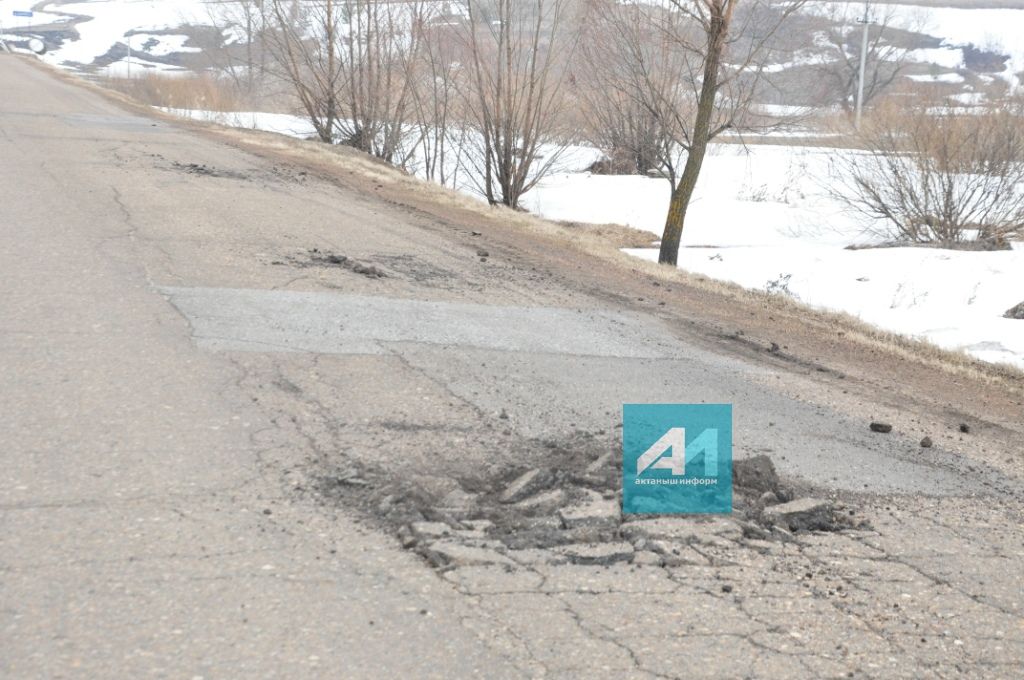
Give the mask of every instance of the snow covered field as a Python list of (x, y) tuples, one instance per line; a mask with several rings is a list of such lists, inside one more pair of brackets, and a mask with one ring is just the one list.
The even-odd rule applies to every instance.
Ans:
[[(1010, 57), (1002, 77), (1016, 85), (1020, 73), (1024, 70), (1024, 9), (929, 7), (914, 5), (872, 3), (871, 20), (880, 21), (883, 16), (890, 17), (889, 24), (894, 27), (911, 27), (915, 30), (944, 39), (938, 48), (914, 50), (913, 61), (932, 62), (949, 68), (960, 68), (963, 61), (962, 47), (972, 43), (975, 47), (991, 49)], [(863, 2), (824, 2), (815, 0), (809, 3), (804, 11), (823, 12), (831, 7), (860, 18), (863, 6)]]
[[(148, 60), (146, 56), (161, 57), (174, 52), (194, 51), (183, 46), (186, 35), (138, 35), (139, 32), (171, 30), (187, 24), (210, 24), (208, 3), (203, 0), (88, 0), (70, 3), (45, 2), (39, 3), (28, 0), (0, 0), (0, 38), (6, 29), (29, 30), (34, 26), (61, 24), (73, 25), (80, 37), (76, 40), (66, 40), (58, 47), (46, 53), (42, 58), (54, 65), (73, 69), (90, 63), (120, 45), (132, 45), (131, 67), (136, 74), (149, 69), (167, 72), (181, 72), (176, 66)], [(123, 58), (105, 67), (108, 75), (123, 76), (129, 71), (129, 62)], [(30, 10), (37, 7), (32, 18), (15, 17), (12, 12)], [(88, 19), (74, 22), (76, 16)]]
[[(75, 24), (81, 39), (66, 41), (44, 57), (49, 62), (74, 68), (89, 64), (119, 44), (127, 44), (127, 33), (134, 32), (171, 30), (185, 24), (210, 25), (210, 9), (224, 3), (205, 0), (88, 0), (66, 3), (25, 0), (0, 0), (0, 37), (6, 29), (29, 29), (33, 26), (72, 22), (73, 14), (90, 19)], [(944, 40), (939, 48), (914, 50), (913, 60), (933, 63), (949, 68), (959, 68), (963, 61), (962, 47), (968, 44), (994, 49), (1011, 56), (1003, 78), (1014, 82), (1024, 67), (1024, 9), (973, 9), (873, 3), (872, 16), (879, 20), (883, 13), (892, 17), (891, 24), (895, 27), (911, 27)], [(140, 68), (175, 71), (174, 66), (146, 60), (146, 55), (164, 56), (180, 45), (184, 36), (155, 36), (159, 42), (150, 49), (140, 49), (144, 40), (137, 36), (132, 38)], [(832, 8), (859, 18), (862, 3), (812, 0), (803, 11), (823, 13)], [(34, 10), (35, 16), (28, 19), (13, 16), (13, 11)], [(116, 63), (109, 68), (115, 71), (124, 68)]]
[[(1001, 317), (1010, 307), (1024, 300), (1024, 242), (1011, 251), (970, 252), (925, 248), (875, 248), (848, 250), (845, 246), (877, 243), (883, 239), (866, 231), (872, 225), (849, 213), (823, 189), (835, 149), (758, 145), (745, 150), (737, 145), (716, 145), (707, 162), (683, 234), (679, 268), (755, 289), (786, 295), (820, 308), (849, 313), (883, 329), (927, 340), (947, 349), (961, 350), (985, 361), (1005, 363), (1024, 368), (1024, 322)], [(526, 197), (525, 207), (552, 219), (625, 224), (660, 235), (670, 196), (667, 180), (573, 173), (550, 177)], [(637, 257), (657, 261), (656, 248), (628, 250)]]

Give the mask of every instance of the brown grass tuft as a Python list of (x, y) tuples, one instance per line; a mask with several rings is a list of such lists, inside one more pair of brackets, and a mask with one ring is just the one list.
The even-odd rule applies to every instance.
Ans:
[(109, 77), (100, 81), (101, 85), (127, 95), (134, 100), (151, 106), (181, 109), (195, 109), (217, 111), (236, 111), (241, 109), (243, 104), (238, 97), (232, 94), (232, 88), (226, 86), (213, 75), (206, 74), (184, 75), (171, 75), (156, 73), (145, 73), (136, 77), (128, 78)]

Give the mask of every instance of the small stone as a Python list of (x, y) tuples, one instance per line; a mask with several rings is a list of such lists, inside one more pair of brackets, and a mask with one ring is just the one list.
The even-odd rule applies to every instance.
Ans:
[(490, 257), (489, 256), (489, 254), (487, 250), (482, 249), (478, 249), (477, 251), (477, 255), (482, 258)]
[(931, 438), (926, 436), (921, 440), (920, 445), (923, 448), (930, 448), (933, 446), (933, 442)]
[(721, 591), (724, 593), (731, 593), (733, 590), (733, 586), (730, 584), (723, 584), (721, 587)]
[(455, 530), (454, 535), (465, 542), (470, 545), (480, 545), (491, 542), (487, 541), (487, 536), (486, 532), (474, 530)]
[(660, 555), (652, 551), (641, 550), (634, 553), (631, 561), (634, 564), (646, 566), (662, 566), (662, 559)]
[(758, 503), (764, 506), (776, 505), (781, 501), (776, 494), (772, 491), (766, 491), (758, 498)]
[(875, 421), (870, 423), (870, 430), (877, 433), (890, 433), (894, 427), (891, 424), (882, 422)]
[(960, 423), (959, 427), (959, 431), (962, 433), (966, 434), (970, 432), (970, 427), (968, 424), (964, 423)]
[(787, 529), (783, 527), (779, 526), (772, 526), (772, 533), (777, 535), (784, 539), (788, 539), (792, 538), (792, 533)]
[(1009, 319), (1013, 319), (1024, 320), (1024, 302), (1021, 302), (1005, 312), (1004, 317)]
[(412, 523), (409, 527), (412, 536), (419, 540), (437, 539), (451, 534), (452, 528), (448, 525), (442, 522), (429, 522), (424, 521)]
[[(417, 541), (409, 527), (405, 526), (399, 528), (397, 535), (400, 543), (403, 548), (410, 548), (415, 545)], [(336, 551), (332, 550), (333, 554)]]
[(733, 460), (733, 477), (735, 486), (762, 492), (769, 491), (774, 491), (778, 488), (779, 480), (772, 460), (767, 455), (759, 455), (748, 458)]
[(832, 513), (833, 507), (830, 501), (811, 498), (805, 498), (765, 508), (761, 515), (765, 520), (773, 525), (793, 531), (808, 530), (823, 530), (832, 528), (834, 524)]

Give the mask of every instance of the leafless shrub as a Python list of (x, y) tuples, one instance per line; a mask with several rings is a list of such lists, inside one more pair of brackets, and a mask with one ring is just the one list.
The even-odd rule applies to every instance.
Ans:
[(266, 44), (269, 3), (264, 0), (232, 0), (208, 5), (207, 10), (211, 26), (217, 29), (221, 43), (207, 47), (203, 52), (211, 67), (243, 97), (252, 101), (263, 88), (268, 74), (268, 52)]
[(764, 81), (766, 59), (776, 48), (773, 39), (781, 23), (803, 5), (803, 0), (667, 0), (657, 3), (591, 0), (594, 39), (588, 40), (589, 75), (601, 84), (605, 99), (590, 101), (598, 119), (607, 121), (605, 148), (617, 153), (621, 147), (637, 158), (638, 171), (652, 156), (673, 187), (658, 262), (675, 265), (685, 219), (710, 142), (725, 131), (755, 127), (754, 99)]
[(1000, 247), (1007, 239), (1024, 235), (1024, 98), (1007, 97), (971, 110), (943, 105), (892, 103), (878, 107), (857, 135), (865, 151), (840, 154), (834, 162), (833, 194), (855, 210), (882, 225), (877, 230), (880, 235), (903, 242), (939, 245), (943, 247)]
[(480, 178), (480, 191), (490, 203), (518, 207), (521, 197), (553, 168), (565, 146), (565, 137), (555, 134), (559, 113), (565, 102), (564, 82), (567, 74), (566, 64), (575, 47), (575, 38), (566, 14), (569, 3), (565, 0), (467, 0), (468, 18), (461, 37), (467, 54), (467, 74), (463, 90), (467, 116), (478, 133), (467, 137), (471, 147), (469, 159)]
[(464, 148), (469, 131), (465, 123), (465, 113), (459, 97), (460, 85), (465, 74), (458, 39), (463, 26), (463, 18), (459, 15), (444, 12), (427, 5), (416, 19), (416, 30), (420, 31), (419, 48), (410, 66), (412, 125), (415, 129), (419, 168), (425, 178), (447, 186), (456, 186), (463, 164)]
[(410, 72), (422, 33), (414, 28), (423, 3), (417, 2), (377, 2), (373, 0), (328, 0), (312, 3), (295, 0), (273, 0), (266, 40), (280, 76), (290, 83), (301, 106), (322, 141), (344, 143), (400, 166), (408, 161), (410, 151), (406, 145), (404, 130), (411, 98)]
[[(590, 4), (581, 45), (576, 90), (588, 113), (583, 132), (590, 143), (606, 155), (596, 164), (595, 171), (611, 174), (647, 174), (657, 170), (663, 172), (674, 186), (682, 150), (680, 143), (684, 138), (684, 129), (679, 120), (691, 114), (695, 100), (682, 75), (687, 72), (688, 55), (672, 41), (663, 39), (663, 28), (656, 17), (665, 13), (665, 9), (639, 4), (622, 4), (609, 0), (596, 0)], [(682, 20), (678, 14), (666, 14), (669, 22)]]

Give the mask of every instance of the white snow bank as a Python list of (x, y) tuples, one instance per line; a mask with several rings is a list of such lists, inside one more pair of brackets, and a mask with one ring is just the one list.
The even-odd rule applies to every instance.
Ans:
[(160, 109), (164, 111), (185, 118), (210, 122), (233, 127), (267, 131), (294, 137), (305, 138), (316, 134), (315, 128), (309, 121), (294, 115), (259, 112), (223, 112), (165, 108)]
[[(775, 291), (824, 309), (850, 313), (883, 329), (924, 339), (949, 349), (962, 350), (982, 360), (1007, 363), (1024, 368), (1024, 321), (1001, 318), (1004, 311), (1024, 300), (1024, 248), (998, 252), (969, 252), (922, 248), (883, 248), (846, 250), (844, 246), (878, 240), (866, 233), (867, 223), (849, 214), (825, 192), (829, 158), (841, 150), (779, 146), (755, 146), (746, 151), (737, 146), (719, 145), (708, 159), (684, 228), (679, 267), (753, 289)], [(668, 181), (644, 178), (564, 174), (549, 178), (527, 196), (526, 207), (550, 219), (625, 224), (660, 235), (670, 195)], [(657, 249), (633, 249), (626, 252), (653, 261), (657, 259)]]
[(963, 83), (965, 79), (963, 76), (957, 73), (945, 73), (934, 75), (909, 75), (908, 78), (916, 82), (933, 83), (943, 83), (956, 84)]
[[(99, 0), (64, 4), (54, 2), (46, 3), (43, 9), (53, 13), (60, 12), (93, 18), (76, 24), (80, 39), (68, 41), (44, 58), (57, 65), (76, 64), (89, 64), (118, 44), (127, 44), (128, 34), (134, 31), (162, 31), (191, 23), (210, 24), (206, 1), (198, 0)], [(132, 36), (133, 47), (142, 45)]]
[(143, 52), (148, 55), (161, 57), (176, 53), (198, 53), (203, 51), (199, 48), (184, 45), (189, 39), (187, 35), (171, 34), (157, 34), (137, 33), (130, 36), (131, 44), (133, 51)]

